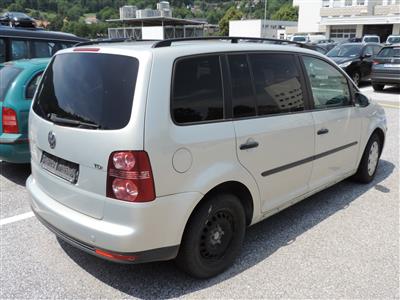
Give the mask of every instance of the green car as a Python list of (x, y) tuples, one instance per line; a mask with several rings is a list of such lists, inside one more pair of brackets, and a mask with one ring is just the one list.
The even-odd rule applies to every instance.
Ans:
[(20, 60), (5, 63), (0, 66), (0, 121), (1, 125), (0, 130), (0, 160), (13, 163), (29, 163), (30, 159), (30, 155), (28, 139), (28, 117), (32, 99), (41, 77), (50, 59), (48, 58), (42, 58), (38, 59)]

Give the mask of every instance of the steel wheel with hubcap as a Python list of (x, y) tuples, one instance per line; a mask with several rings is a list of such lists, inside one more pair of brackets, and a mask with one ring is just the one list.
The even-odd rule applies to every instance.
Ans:
[(379, 161), (380, 156), (381, 152), (381, 146), (382, 144), (379, 135), (375, 132), (370, 138), (365, 149), (358, 168), (357, 172), (353, 177), (358, 181), (364, 183), (368, 183), (372, 181), (375, 175)]
[(186, 227), (178, 255), (176, 261), (179, 267), (191, 275), (198, 278), (206, 278), (214, 276), (220, 273), (232, 265), (240, 250), (244, 237), (246, 225), (244, 210), (240, 201), (235, 195), (227, 194), (218, 194), (204, 200), (194, 212), (191, 217)]

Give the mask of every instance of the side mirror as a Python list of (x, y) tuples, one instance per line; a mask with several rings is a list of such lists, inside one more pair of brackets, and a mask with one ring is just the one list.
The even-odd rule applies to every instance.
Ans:
[(366, 96), (359, 92), (356, 92), (355, 95), (355, 103), (357, 106), (364, 107), (368, 106), (370, 103), (369, 99)]

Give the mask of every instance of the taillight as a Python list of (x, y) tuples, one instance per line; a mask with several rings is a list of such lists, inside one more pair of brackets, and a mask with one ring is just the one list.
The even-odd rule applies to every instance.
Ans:
[(11, 108), (3, 107), (2, 110), (2, 125), (3, 133), (18, 133), (19, 131), (18, 125), (16, 112), (12, 109)]
[(374, 65), (378, 65), (379, 63), (379, 62), (374, 60), (372, 63)]
[(119, 151), (111, 153), (108, 164), (107, 185), (107, 197), (130, 202), (148, 202), (155, 199), (155, 193), (154, 182), (149, 157), (145, 151)]

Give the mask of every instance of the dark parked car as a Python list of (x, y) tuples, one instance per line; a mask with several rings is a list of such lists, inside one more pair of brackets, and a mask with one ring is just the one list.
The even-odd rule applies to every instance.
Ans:
[(312, 43), (320, 47), (325, 49), (327, 53), (329, 51), (337, 45), (338, 43), (337, 44), (334, 40), (328, 39), (321, 39), (323, 40), (318, 40)]
[(381, 50), (374, 59), (373, 62), (371, 77), (372, 87), (373, 85), (374, 90), (381, 91), (386, 84), (395, 85), (400, 85), (400, 44), (388, 46), (381, 49)]
[(0, 64), (7, 61), (11, 61), (21, 59), (40, 58), (51, 57), (59, 50), (70, 47), (80, 42), (87, 41), (87, 40), (68, 33), (52, 32), (33, 28), (29, 30), (25, 30), (25, 28), (12, 28), (5, 26), (0, 26)]
[(34, 28), (36, 27), (36, 23), (34, 19), (23, 13), (17, 12), (7, 12), (0, 16), (0, 24), (12, 27), (27, 27)]
[(381, 50), (382, 46), (376, 43), (346, 43), (337, 46), (328, 52), (327, 55), (329, 57), (337, 63), (341, 68), (345, 70), (357, 85), (362, 81), (370, 80), (373, 57)]

